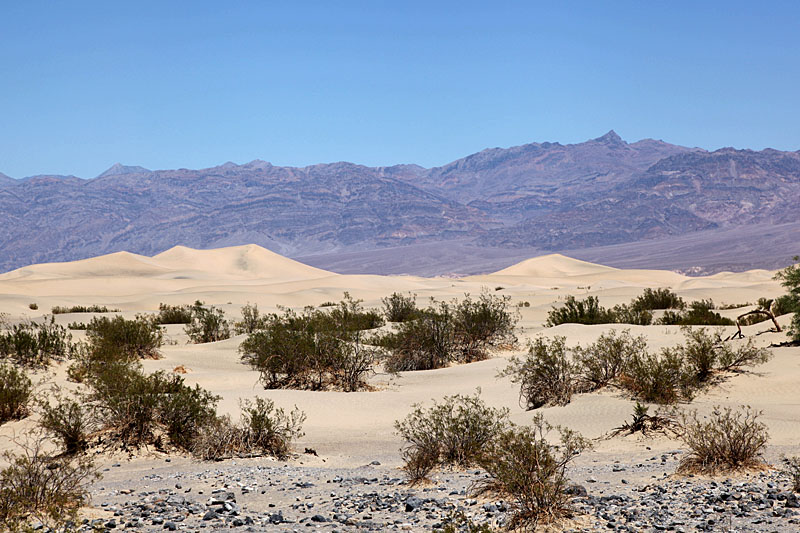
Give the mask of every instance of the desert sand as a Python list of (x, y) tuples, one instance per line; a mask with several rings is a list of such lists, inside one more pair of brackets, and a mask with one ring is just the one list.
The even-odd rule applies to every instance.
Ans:
[[(157, 311), (159, 303), (184, 304), (200, 300), (222, 308), (230, 320), (238, 320), (243, 304), (257, 304), (261, 312), (272, 312), (282, 306), (299, 309), (341, 299), (344, 291), (363, 301), (365, 307), (381, 307), (381, 299), (395, 291), (416, 293), (418, 305), (425, 305), (429, 298), (450, 299), (487, 289), (511, 297), (511, 305), (529, 301), (530, 307), (519, 307), (518, 348), (494, 353), (489, 360), (431, 371), (405, 372), (397, 376), (379, 373), (370, 379), (375, 391), (352, 393), (262, 389), (256, 372), (239, 362), (238, 347), (243, 337), (202, 345), (188, 344), (181, 325), (168, 325), (162, 359), (143, 361), (146, 371), (186, 367), (185, 379), (222, 396), (217, 410), (237, 417), (239, 400), (262, 396), (287, 409), (297, 406), (306, 413), (305, 436), (296, 443), (296, 449), (314, 448), (319, 457), (300, 455), (291, 461), (309, 466), (352, 468), (378, 461), (392, 470), (402, 465), (398, 451), (402, 443), (394, 433), (394, 422), (409, 413), (415, 403), (430, 405), (431, 401), (456, 393), (470, 394), (480, 388), (482, 399), (492, 406), (510, 408), (513, 422), (525, 425), (534, 414), (519, 407), (517, 386), (497, 375), (511, 355), (524, 353), (526, 341), (538, 336), (564, 335), (569, 345), (588, 344), (609, 329), (630, 329), (632, 333), (645, 335), (652, 351), (684, 341), (678, 326), (571, 325), (543, 328), (549, 309), (567, 296), (597, 295), (604, 307), (628, 302), (646, 287), (670, 287), (687, 301), (711, 297), (718, 305), (754, 302), (760, 297), (775, 297), (785, 292), (770, 271), (760, 270), (691, 278), (670, 271), (617, 269), (556, 255), (537, 257), (491, 274), (461, 278), (360, 275), (340, 275), (301, 264), (254, 245), (211, 250), (195, 250), (179, 246), (150, 258), (123, 252), (76, 262), (33, 265), (0, 275), (0, 309), (11, 322), (42, 317), (54, 306), (98, 304), (120, 309), (125, 317)], [(689, 407), (707, 413), (714, 405), (731, 406), (746, 404), (763, 411), (771, 435), (768, 458), (800, 452), (800, 348), (773, 348), (773, 360), (748, 372), (731, 376), (721, 385), (699, 395)], [(623, 423), (631, 415), (633, 402), (622, 393), (607, 390), (578, 396), (567, 406), (539, 409), (546, 419), (597, 439)], [(581, 456), (581, 464), (636, 458), (680, 448), (680, 443), (661, 435), (644, 440), (634, 437), (596, 440), (594, 450)], [(745, 335), (763, 346), (786, 340), (785, 333), (769, 332), (769, 321), (744, 328)], [(17, 435), (34, 425), (35, 416), (0, 426), (0, 437)], [(90, 320), (91, 314), (56, 314), (58, 324)], [(68, 386), (63, 363), (48, 380)], [(147, 453), (128, 462), (131, 472), (149, 463)], [(742, 312), (741, 308), (720, 312), (731, 318)], [(783, 315), (778, 321), (785, 327), (791, 317)], [(0, 447), (10, 448), (9, 440), (3, 438)], [(28, 308), (35, 301), (37, 312)], [(83, 332), (73, 332), (78, 340)]]

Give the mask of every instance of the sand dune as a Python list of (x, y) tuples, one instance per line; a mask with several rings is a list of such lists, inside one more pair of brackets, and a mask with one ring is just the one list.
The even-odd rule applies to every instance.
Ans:
[[(590, 343), (608, 329), (627, 329), (646, 336), (652, 350), (677, 344), (683, 340), (679, 327), (606, 325), (602, 326), (563, 325), (548, 330), (542, 327), (550, 308), (569, 295), (596, 295), (605, 306), (628, 302), (646, 287), (669, 286), (686, 299), (713, 298), (717, 303), (743, 304), (784, 293), (773, 273), (764, 270), (691, 278), (669, 271), (615, 269), (557, 255), (534, 258), (491, 274), (457, 279), (401, 276), (341, 275), (310, 267), (255, 246), (242, 246), (211, 250), (194, 250), (179, 246), (150, 258), (123, 252), (76, 262), (33, 265), (0, 276), (0, 312), (8, 313), (11, 320), (41, 316), (53, 305), (101, 304), (120, 308), (126, 316), (156, 311), (160, 302), (179, 304), (201, 300), (221, 307), (231, 319), (237, 320), (243, 303), (257, 303), (263, 311), (274, 311), (279, 305), (297, 308), (340, 299), (344, 290), (363, 300), (366, 307), (380, 307), (382, 298), (394, 292), (415, 293), (421, 306), (431, 297), (449, 299), (486, 290), (511, 297), (512, 306), (525, 301), (530, 306), (519, 308), (519, 349), (500, 352), (487, 361), (426, 372), (405, 372), (396, 377), (380, 374), (372, 379), (378, 391), (355, 393), (264, 390), (258, 383), (258, 374), (241, 364), (237, 350), (241, 337), (205, 345), (189, 345), (180, 325), (167, 327), (167, 338), (176, 343), (163, 346), (163, 359), (144, 362), (146, 370), (171, 370), (181, 364), (190, 370), (185, 379), (221, 395), (220, 411), (237, 415), (239, 399), (258, 395), (271, 398), (282, 408), (296, 405), (308, 414), (302, 446), (313, 447), (333, 465), (357, 465), (376, 458), (388, 465), (399, 465), (398, 442), (392, 423), (409, 412), (412, 405), (456, 393), (469, 394), (480, 388), (487, 404), (512, 409), (512, 419), (523, 424), (533, 416), (519, 407), (518, 390), (507, 378), (495, 378), (509, 356), (524, 351), (524, 342), (538, 335), (565, 335), (570, 345)], [(800, 348), (775, 349), (775, 359), (754, 373), (735, 376), (721, 387), (698, 396), (693, 405), (704, 411), (714, 404), (733, 405), (747, 402), (763, 410), (777, 450), (792, 450), (800, 439), (800, 387), (795, 386), (800, 376)], [(619, 393), (607, 391), (579, 396), (567, 406), (542, 410), (549, 420), (575, 429), (590, 437), (599, 437), (631, 415), (632, 401)], [(599, 444), (602, 453), (621, 453), (642, 447), (639, 443), (619, 439)], [(784, 340), (783, 333), (755, 334), (769, 329), (762, 324), (744, 328), (760, 344)], [(3, 424), (0, 435), (19, 430), (31, 421)], [(657, 440), (647, 443), (655, 449), (675, 449), (675, 441)], [(88, 315), (57, 315), (59, 323), (87, 319)], [(38, 302), (38, 312), (27, 308), (30, 302)]]

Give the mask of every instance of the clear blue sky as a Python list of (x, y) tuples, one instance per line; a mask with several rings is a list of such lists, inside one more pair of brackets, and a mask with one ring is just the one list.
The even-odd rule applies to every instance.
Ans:
[(800, 2), (620, 2), (407, 2), (278, 2), (0, 1), (0, 171), (16, 178), (45, 172), (93, 177), (115, 162), (152, 168), (202, 168), (230, 161), (242, 163), (258, 158), (284, 166), (346, 160), (373, 166), (411, 162), (433, 167), (482, 149), (538, 141), (580, 142), (614, 129), (628, 141), (651, 137), (689, 146), (800, 149)]

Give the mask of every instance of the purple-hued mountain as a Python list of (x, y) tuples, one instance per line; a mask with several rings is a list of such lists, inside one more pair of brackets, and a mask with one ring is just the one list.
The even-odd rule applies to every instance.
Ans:
[[(523, 253), (576, 250), (597, 259), (590, 250), (614, 250), (614, 245), (644, 246), (652, 255), (652, 245), (695, 234), (713, 243), (716, 234), (741, 227), (736, 253), (714, 252), (714, 261), (703, 265), (701, 257), (683, 265), (679, 258), (650, 266), (710, 271), (725, 268), (778, 267), (800, 250), (777, 249), (764, 253), (765, 238), (758, 228), (784, 224), (788, 231), (800, 231), (800, 176), (800, 153), (725, 149), (710, 152), (649, 139), (627, 144), (615, 132), (579, 144), (535, 143), (506, 149), (490, 148), (438, 168), (403, 165), (373, 168), (344, 162), (298, 168), (277, 166), (258, 160), (242, 165), (230, 163), (207, 169), (154, 170), (117, 164), (95, 178), (86, 180), (70, 176), (35, 176), (15, 181), (0, 173), (0, 272), (37, 262), (70, 260), (123, 250), (152, 255), (179, 244), (199, 248), (254, 243), (322, 267), (334, 265), (346, 271), (430, 273), (460, 271), (457, 254), (446, 255), (445, 250), (475, 250), (487, 259), (472, 270), (498, 267)], [(748, 239), (753, 241), (752, 254), (746, 252)], [(390, 258), (403, 257), (393, 269)], [(608, 253), (606, 262), (614, 264), (613, 252)], [(409, 262), (409, 249), (419, 266)], [(371, 263), (368, 257), (382, 257)]]

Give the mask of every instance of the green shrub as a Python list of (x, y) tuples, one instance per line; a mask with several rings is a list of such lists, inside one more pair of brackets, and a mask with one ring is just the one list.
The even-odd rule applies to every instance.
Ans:
[(271, 400), (256, 398), (255, 402), (245, 401), (241, 403), (241, 421), (235, 425), (228, 416), (217, 417), (210, 423), (202, 427), (192, 446), (192, 453), (203, 460), (219, 460), (236, 456), (271, 455), (283, 459), (290, 455), (292, 441), (303, 436), (302, 425), (305, 420), (305, 414), (295, 408), (287, 414), (282, 408), (276, 408)]
[(699, 418), (696, 411), (685, 413), (679, 418), (680, 437), (691, 451), (682, 459), (679, 468), (679, 472), (692, 472), (713, 473), (757, 467), (763, 464), (758, 458), (769, 440), (767, 427), (758, 420), (762, 413), (744, 405), (738, 410), (715, 407), (711, 415), (703, 420)]
[(586, 324), (600, 324), (614, 322), (610, 318), (607, 310), (599, 305), (598, 297), (590, 296), (583, 300), (579, 300), (572, 296), (568, 296), (563, 305), (558, 307), (554, 306), (548, 314), (548, 318), (545, 324), (546, 327), (552, 327), (558, 325), (567, 323)]
[(41, 441), (31, 446), (24, 446), (23, 455), (16, 455), (6, 452), (3, 457), (8, 466), (0, 470), (0, 522), (7, 531), (32, 531), (34, 523), (38, 521), (51, 530), (64, 530), (68, 523), (77, 523), (77, 510), (87, 503), (89, 497), (88, 484), (99, 477), (92, 462), (85, 457), (71, 458), (54, 458), (47, 455), (41, 450)]
[(99, 313), (120, 312), (120, 309), (111, 308), (111, 309), (105, 306), (94, 305), (86, 306), (78, 305), (69, 307), (65, 306), (54, 306), (51, 311), (53, 315), (57, 314), (76, 313)]
[(319, 390), (330, 386), (347, 391), (353, 391), (366, 387), (366, 376), (373, 371), (377, 355), (374, 349), (363, 345), (358, 332), (348, 329), (361, 322), (335, 308), (330, 314), (308, 308), (299, 314), (287, 309), (281, 316), (275, 314), (265, 317), (265, 328), (252, 332), (240, 345), (241, 360), (260, 373), (260, 380), (266, 388), (295, 388)]
[(326, 312), (319, 311), (315, 312), (310, 311), (315, 330), (335, 333), (338, 337), (342, 337), (349, 333), (378, 328), (385, 323), (380, 313), (374, 310), (364, 310), (361, 304), (364, 300), (355, 300), (345, 291), (343, 300)]
[(69, 398), (57, 397), (58, 402), (53, 407), (46, 399), (41, 405), (41, 416), (39, 425), (59, 443), (67, 454), (73, 454), (83, 451), (87, 448), (89, 435), (94, 428), (92, 417), (81, 402)]
[(72, 330), (84, 330), (88, 329), (88, 325), (86, 323), (82, 322), (72, 322), (67, 324), (67, 329)]
[(127, 446), (134, 446), (154, 442), (159, 431), (164, 431), (173, 445), (185, 449), (189, 448), (202, 427), (210, 423), (215, 415), (215, 406), (219, 398), (197, 386), (193, 388), (185, 385), (182, 376), (161, 371), (148, 375), (143, 373), (135, 364), (113, 363), (101, 366), (89, 380), (90, 391), (87, 398), (98, 415), (103, 428), (112, 432), (112, 438)]
[(0, 333), (0, 358), (7, 358), (22, 366), (37, 368), (47, 367), (52, 360), (62, 360), (70, 356), (72, 351), (71, 336), (63, 326), (55, 324), (54, 317), (41, 323), (29, 322), (12, 326), (10, 330)]
[(515, 356), (510, 359), (507, 367), (500, 373), (501, 377), (508, 376), (513, 383), (520, 383), (520, 403), (524, 405), (527, 410), (534, 409), (547, 405), (566, 405), (576, 391), (576, 380), (579, 370), (567, 355), (568, 351), (565, 346), (566, 337), (556, 336), (549, 342), (541, 338), (537, 338), (530, 344), (527, 355), (522, 359)]
[(139, 315), (131, 321), (120, 316), (110, 317), (94, 317), (87, 326), (86, 333), (90, 351), (96, 360), (112, 360), (116, 359), (135, 360), (146, 358), (159, 358), (160, 354), (158, 350), (163, 344), (163, 332), (158, 323), (157, 319), (151, 316)]
[(384, 314), (387, 321), (392, 322), (403, 322), (417, 318), (420, 315), (416, 305), (416, 294), (410, 294), (406, 296), (396, 292), (390, 296), (382, 299)]
[[(783, 286), (787, 288), (789, 294), (782, 297), (781, 304), (783, 308), (793, 310), (794, 314), (791, 324), (787, 331), (787, 335), (791, 337), (794, 342), (800, 342), (800, 264), (794, 264), (782, 270), (776, 274), (776, 279), (781, 280)], [(794, 256), (794, 261), (800, 260), (800, 257)]]
[(647, 351), (647, 340), (642, 336), (633, 337), (627, 329), (618, 334), (614, 329), (609, 332), (601, 335), (595, 343), (591, 344), (585, 348), (577, 347), (573, 350), (573, 356), (578, 366), (583, 384), (580, 389), (591, 391), (601, 388), (615, 381), (621, 375), (626, 372), (631, 360), (637, 356), (642, 357)]
[(33, 390), (33, 386), (31, 381), (23, 371), (11, 365), (4, 363), (0, 363), (0, 424), (12, 420), (22, 419), (29, 414), (29, 407)]
[(692, 301), (687, 310), (678, 312), (668, 311), (657, 321), (657, 324), (664, 325), (679, 325), (683, 326), (702, 325), (720, 326), (731, 325), (735, 325), (734, 321), (724, 317), (714, 311), (715, 307), (712, 299)]
[(453, 362), (464, 363), (485, 359), (489, 356), (489, 350), (505, 344), (510, 345), (516, 342), (513, 332), (518, 317), (509, 310), (509, 298), (496, 296), (484, 289), (475, 301), (467, 294), (463, 300), (449, 303), (432, 301), (428, 308), (418, 312), (416, 318), (399, 323), (396, 331), (376, 340), (378, 344), (388, 349), (390, 353), (385, 362), (386, 369), (391, 372), (442, 368)]
[(267, 328), (268, 317), (260, 315), (257, 305), (253, 304), (254, 305), (247, 304), (242, 309), (242, 320), (234, 324), (234, 334), (237, 335), (254, 333), (256, 330)]
[(570, 497), (567, 493), (568, 481), (566, 474), (567, 466), (583, 451), (589, 447), (589, 442), (575, 432), (558, 427), (561, 439), (560, 446), (550, 444), (545, 436), (553, 429), (539, 414), (534, 419), (531, 427), (514, 427), (502, 432), (488, 443), (478, 461), (489, 476), (478, 484), (480, 493), (490, 493), (507, 498), (511, 505), (511, 516), (508, 525), (509, 529), (536, 530), (538, 525), (556, 521), (571, 514)]
[(425, 310), (417, 319), (400, 323), (398, 330), (383, 341), (390, 351), (385, 363), (386, 369), (390, 372), (437, 369), (446, 366), (456, 358), (455, 337), (455, 329), (451, 308), (443, 302), (436, 307), (432, 306)]
[(468, 293), (461, 302), (454, 302), (452, 308), (455, 342), (458, 353), (455, 358), (460, 362), (469, 362), (485, 359), (488, 355), (488, 349), (504, 344), (512, 345), (517, 341), (513, 331), (518, 318), (509, 311), (510, 296), (498, 297), (483, 289), (477, 300), (472, 300)]
[(609, 321), (617, 323), (636, 325), (648, 325), (652, 324), (653, 316), (649, 310), (643, 309), (637, 309), (629, 305), (622, 304), (616, 305), (608, 312)]
[(213, 306), (205, 306), (202, 302), (198, 301), (192, 307), (192, 319), (190, 323), (186, 324), (184, 331), (188, 335), (191, 342), (196, 344), (214, 342), (230, 338), (230, 328), (222, 310)]
[(157, 323), (162, 325), (167, 324), (189, 324), (192, 320), (192, 305), (170, 305), (163, 303), (159, 303), (159, 312), (156, 316)]
[(647, 310), (676, 309), (683, 310), (686, 306), (685, 301), (671, 290), (668, 288), (660, 288), (654, 289), (646, 288), (641, 296), (637, 296), (631, 303), (631, 307), (637, 310)]
[(425, 478), (434, 469), (441, 466), (467, 467), (475, 463), (485, 447), (502, 431), (508, 426), (509, 410), (487, 407), (476, 393), (472, 396), (455, 395), (444, 398), (441, 403), (434, 402), (432, 407), (425, 409), (417, 404), (412, 412), (404, 420), (395, 422), (396, 431), (406, 443), (402, 451), (405, 472), (412, 481), (418, 481)]
[(637, 354), (630, 360), (626, 374), (620, 380), (620, 384), (634, 395), (637, 399), (651, 403), (670, 404), (683, 400), (690, 400), (692, 396), (696, 382), (693, 375), (684, 362), (679, 350), (671, 349), (663, 349), (660, 356), (648, 353)]
[(38, 304), (34, 302), (29, 304), (29, 309), (34, 310), (38, 310)]

